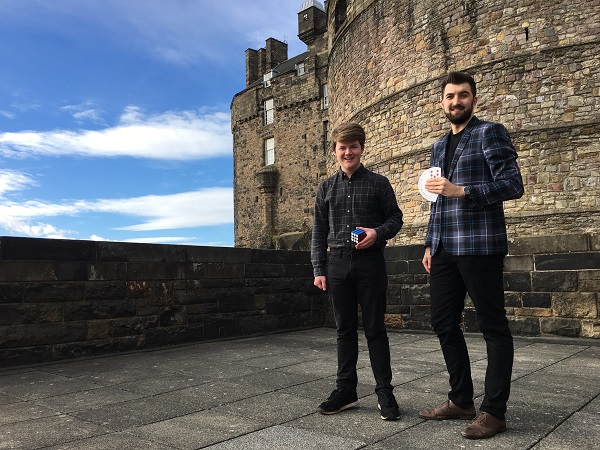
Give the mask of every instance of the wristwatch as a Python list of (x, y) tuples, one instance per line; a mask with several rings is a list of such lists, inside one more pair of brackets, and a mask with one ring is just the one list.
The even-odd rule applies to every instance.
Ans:
[(464, 199), (468, 201), (469, 199), (470, 201), (470, 190), (468, 186), (465, 186), (463, 189), (464, 195)]

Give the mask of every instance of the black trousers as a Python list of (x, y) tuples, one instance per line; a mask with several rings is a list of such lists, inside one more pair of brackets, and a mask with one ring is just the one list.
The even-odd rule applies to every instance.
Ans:
[(337, 349), (338, 367), (336, 384), (338, 388), (356, 388), (358, 381), (356, 368), (358, 356), (358, 306), (361, 306), (363, 327), (368, 346), (371, 365), (376, 383), (375, 391), (392, 388), (391, 382), (392, 376), (390, 360), (389, 342), (384, 322), (384, 316), (386, 309), (386, 294), (388, 281), (385, 262), (382, 249), (374, 250), (366, 250), (357, 251), (332, 250), (328, 255), (327, 276), (327, 285), (337, 328)]
[(465, 296), (467, 292), (476, 307), (478, 324), (486, 342), (488, 362), (485, 379), (485, 393), (480, 409), (500, 419), (504, 419), (509, 395), (514, 353), (513, 341), (506, 316), (505, 308), (503, 278), (503, 255), (479, 256), (458, 256), (450, 255), (442, 248), (432, 257), (430, 279), (431, 307), (431, 322), (434, 330), (438, 337), (450, 377), (450, 386), (449, 399), (458, 406), (465, 407), (473, 404), (473, 388), (468, 351), (461, 327)]

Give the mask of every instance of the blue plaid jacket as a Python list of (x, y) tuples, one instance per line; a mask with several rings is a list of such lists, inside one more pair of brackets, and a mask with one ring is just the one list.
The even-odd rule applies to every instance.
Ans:
[(449, 133), (434, 143), (430, 161), (430, 167), (442, 167), (442, 175), (456, 185), (465, 186), (465, 192), (469, 194), (469, 199), (438, 196), (437, 201), (431, 204), (430, 217), (424, 246), (431, 246), (431, 255), (435, 254), (441, 241), (445, 250), (452, 255), (482, 255), (507, 254), (508, 248), (503, 207), (503, 201), (520, 198), (524, 192), (521, 174), (517, 162), (517, 154), (505, 127), (498, 123), (482, 121), (474, 116), (469, 122), (458, 145), (447, 174), (443, 171)]

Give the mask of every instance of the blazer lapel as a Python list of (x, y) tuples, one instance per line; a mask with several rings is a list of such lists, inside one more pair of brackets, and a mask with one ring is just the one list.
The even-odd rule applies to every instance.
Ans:
[(446, 177), (448, 180), (451, 177), (457, 165), (458, 160), (466, 145), (470, 138), (473, 129), (479, 120), (475, 115), (469, 122), (461, 139), (458, 144), (450, 165), (449, 171)]

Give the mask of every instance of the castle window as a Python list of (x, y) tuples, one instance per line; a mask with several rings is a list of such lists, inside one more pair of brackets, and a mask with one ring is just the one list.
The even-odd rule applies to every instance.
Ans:
[(323, 109), (328, 109), (328, 85), (323, 83), (322, 88), (323, 107)]
[(265, 126), (274, 122), (274, 102), (273, 98), (264, 101), (264, 120)]
[(295, 66), (297, 76), (303, 75), (305, 72), (305, 63), (303, 62), (299, 63), (298, 62)]
[(275, 160), (275, 145), (274, 138), (273, 137), (265, 139), (264, 144), (264, 154), (265, 166), (271, 165), (274, 164)]
[(329, 143), (330, 136), (329, 135), (329, 123), (328, 121), (324, 121), (323, 124), (323, 146), (325, 150), (327, 150)]

